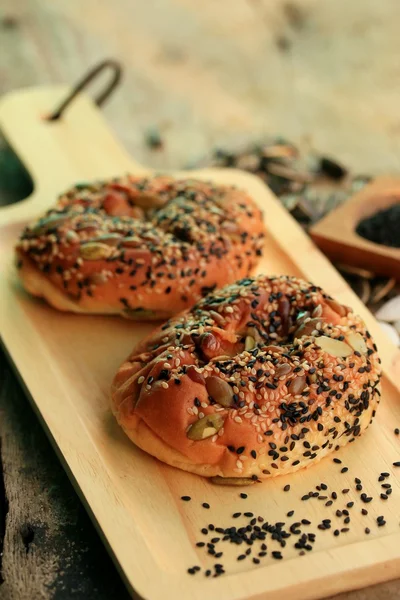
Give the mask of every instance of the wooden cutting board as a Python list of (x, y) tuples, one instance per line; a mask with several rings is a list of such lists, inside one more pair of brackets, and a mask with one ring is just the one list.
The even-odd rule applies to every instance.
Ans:
[[(400, 459), (400, 440), (393, 431), (400, 423), (400, 353), (388, 341), (369, 312), (260, 179), (240, 171), (211, 169), (193, 172), (189, 175), (239, 186), (248, 190), (264, 211), (267, 230), (266, 252), (258, 271), (269, 273), (288, 273), (310, 279), (362, 315), (378, 343), (384, 367), (383, 401), (375, 421), (364, 437), (337, 453), (343, 465), (335, 464), (331, 457), (304, 471), (245, 488), (216, 487), (201, 478), (165, 466), (136, 448), (116, 425), (109, 409), (109, 386), (115, 371), (137, 341), (154, 326), (110, 317), (97, 317), (63, 314), (26, 295), (21, 288), (12, 265), (13, 244), (25, 223), (52, 205), (58, 193), (78, 181), (121, 175), (125, 172), (146, 173), (118, 144), (98, 111), (86, 97), (79, 97), (60, 122), (49, 123), (44, 118), (66, 93), (64, 88), (43, 88), (12, 93), (0, 102), (0, 129), (33, 177), (35, 190), (29, 199), (0, 210), (0, 323), (3, 342), (58, 453), (131, 592), (147, 600), (185, 598), (218, 600), (267, 599), (298, 600), (316, 598), (400, 576), (400, 470), (391, 464)], [(292, 522), (308, 519), (312, 525), (301, 525), (301, 530), (317, 533), (313, 550), (300, 557), (292, 536), (283, 550), (267, 536), (268, 553), (257, 565), (251, 560), (260, 550), (255, 543), (250, 556), (238, 562), (237, 557), (245, 548), (221, 542), (215, 550), (224, 552), (217, 560), (195, 545), (197, 541), (209, 542), (215, 533), (204, 535), (199, 531), (210, 524), (220, 527), (248, 524), (248, 517), (231, 518), (233, 513), (249, 511), (271, 523), (283, 521), (287, 530)], [(330, 506), (314, 497), (306, 502), (300, 499), (322, 482), (326, 483), (328, 499), (335, 490), (338, 496)], [(389, 472), (394, 493), (385, 501), (379, 498), (383, 490), (377, 479), (382, 470)], [(335, 513), (351, 501), (349, 531), (335, 536), (332, 531), (346, 527)], [(355, 476), (362, 480), (365, 492), (374, 498), (370, 504), (363, 505), (354, 483)], [(217, 563), (225, 565), (224, 576), (205, 578), (204, 571)], [(324, 519), (332, 519), (332, 528), (323, 532), (316, 527)], [(203, 571), (191, 576), (186, 569), (198, 564)], [(282, 550), (284, 560), (273, 560), (272, 550)], [(376, 518), (384, 514), (387, 525), (378, 528)], [(180, 500), (185, 495), (192, 497), (190, 503)], [(285, 516), (290, 509), (295, 511), (293, 518)], [(288, 493), (282, 490), (288, 483), (292, 487)], [(249, 494), (245, 500), (239, 496), (240, 491)], [(368, 509), (369, 515), (360, 514), (363, 507)]]

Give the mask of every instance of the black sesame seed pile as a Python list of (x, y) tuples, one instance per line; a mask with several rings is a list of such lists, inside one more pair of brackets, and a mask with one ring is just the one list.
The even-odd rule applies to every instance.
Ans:
[(128, 316), (136, 316), (128, 312), (137, 310), (140, 317), (155, 297), (163, 307), (168, 300), (172, 309), (160, 313), (167, 316), (187, 307), (219, 285), (232, 281), (250, 272), (258, 262), (264, 243), (264, 227), (260, 210), (246, 194), (233, 187), (215, 186), (209, 183), (192, 180), (177, 181), (167, 177), (136, 178), (128, 177), (92, 184), (79, 184), (60, 197), (56, 209), (48, 211), (45, 216), (24, 230), (17, 248), (20, 257), (29, 256), (39, 270), (76, 302), (84, 303), (109, 285), (113, 302)]
[(381, 245), (398, 248), (400, 247), (400, 238), (399, 234), (400, 226), (400, 203), (397, 198), (393, 198), (393, 204), (363, 219), (357, 224), (356, 231), (363, 238)]
[[(197, 565), (188, 568), (187, 572), (192, 575), (202, 572), (205, 577), (217, 577), (225, 574), (234, 561), (263, 565), (274, 560), (281, 560), (285, 558), (285, 551), (293, 547), (301, 557), (313, 550), (320, 535), (331, 535), (336, 538), (345, 535), (347, 540), (352, 531), (352, 516), (360, 513), (364, 519), (363, 531), (366, 536), (377, 533), (377, 529), (384, 527), (387, 523), (386, 517), (383, 513), (375, 517), (363, 505), (362, 482), (359, 477), (354, 477), (351, 489), (333, 490), (330, 484), (322, 482), (315, 485), (314, 489), (301, 497), (303, 501), (308, 500), (321, 501), (327, 508), (327, 517), (317, 521), (312, 521), (298, 514), (299, 509), (288, 511), (283, 521), (270, 521), (264, 516), (247, 509), (232, 513), (232, 523), (228, 526), (220, 526), (210, 523), (200, 529), (201, 535), (195, 546), (207, 554), (206, 561), (219, 560), (212, 567), (202, 568)], [(376, 512), (376, 505), (388, 499), (392, 492), (391, 476), (390, 472), (381, 472), (376, 478), (377, 482), (371, 496), (367, 496)], [(226, 544), (238, 546), (233, 558), (230, 552), (229, 564), (224, 565), (224, 555)], [(249, 502), (247, 494), (239, 493), (239, 499), (246, 499), (246, 506)], [(283, 487), (283, 492), (290, 492), (292, 486), (288, 484)], [(383, 498), (379, 492), (380, 488), (385, 490), (387, 498)], [(352, 500), (346, 499), (348, 492), (352, 493)], [(341, 463), (340, 459), (334, 458), (333, 463)], [(392, 464), (400, 466), (400, 461)], [(360, 530), (358, 521), (356, 531)]]
[[(189, 312), (165, 322), (129, 359), (134, 366), (138, 383), (151, 398), (153, 390), (161, 403), (166, 403), (171, 394), (178, 395), (183, 381), (182, 401), (169, 404), (169, 418), (182, 420), (181, 414), (175, 416), (172, 411), (186, 411), (186, 429), (176, 431), (166, 442), (181, 452), (188, 439), (202, 451), (206, 443), (216, 470), (231, 478), (261, 479), (300, 469), (360, 436), (373, 419), (379, 399), (380, 363), (375, 344), (360, 318), (328, 296), (318, 287), (293, 277), (259, 277), (245, 279), (216, 291), (202, 299)], [(155, 433), (164, 436), (163, 421), (155, 423)], [(193, 398), (187, 403), (188, 383), (193, 389)], [(342, 473), (346, 472), (348, 466), (342, 465)]]

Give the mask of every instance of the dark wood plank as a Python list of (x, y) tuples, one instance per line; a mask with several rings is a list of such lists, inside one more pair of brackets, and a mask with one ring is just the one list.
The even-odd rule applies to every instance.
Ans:
[(44, 433), (38, 420), (5, 357), (2, 351), (0, 357), (0, 428), (2, 479), (0, 483), (0, 528), (5, 533), (1, 569), (2, 583), (0, 587), (0, 597), (4, 600), (35, 600), (40, 598), (96, 600), (123, 599), (129, 597), (118, 574)]

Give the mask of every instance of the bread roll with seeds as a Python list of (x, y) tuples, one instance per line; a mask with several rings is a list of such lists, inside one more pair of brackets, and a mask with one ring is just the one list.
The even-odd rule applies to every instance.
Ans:
[(201, 300), (191, 309), (172, 319), (157, 329), (133, 351), (117, 372), (112, 387), (112, 407), (117, 420), (131, 440), (143, 449), (166, 463), (226, 484), (241, 484), (289, 473), (305, 468), (360, 436), (372, 421), (380, 396), (379, 386), (381, 371), (377, 349), (361, 318), (334, 300), (318, 287), (294, 277), (261, 277), (247, 278), (213, 293)]
[(24, 230), (16, 248), (20, 276), (25, 287), (31, 294), (44, 298), (58, 310), (85, 313), (121, 314), (129, 318), (152, 319), (166, 318), (185, 309), (212, 290), (251, 272), (259, 261), (264, 241), (264, 227), (261, 213), (254, 201), (244, 192), (233, 187), (219, 186), (196, 180), (176, 180), (170, 177), (142, 178), (128, 176), (108, 182), (78, 185), (60, 197), (56, 208)]

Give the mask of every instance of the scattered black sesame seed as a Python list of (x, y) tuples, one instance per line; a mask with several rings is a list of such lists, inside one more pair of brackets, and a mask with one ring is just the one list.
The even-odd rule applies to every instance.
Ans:
[(202, 502), (202, 507), (206, 509), (209, 509), (210, 507), (210, 505), (208, 503), (204, 502), (203, 504)]
[(290, 489), (290, 484), (288, 484), (284, 486), (283, 490), (286, 492), (288, 492)]
[(181, 499), (182, 500), (186, 502), (190, 501), (191, 499), (191, 497), (189, 496), (182, 496)]

